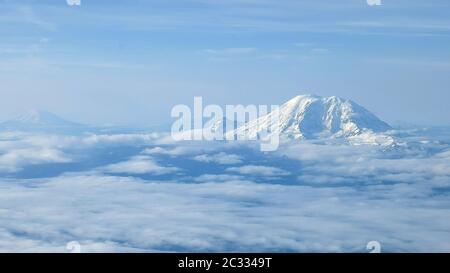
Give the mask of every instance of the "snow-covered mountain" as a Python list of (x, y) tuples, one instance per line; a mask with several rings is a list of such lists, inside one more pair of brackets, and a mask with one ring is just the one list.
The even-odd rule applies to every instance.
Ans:
[(49, 112), (36, 110), (32, 110), (24, 114), (20, 115), (13, 119), (0, 123), (0, 130), (8, 130), (31, 131), (50, 131), (48, 132), (59, 131), (61, 132), (66, 131), (72, 131), (81, 129), (86, 127), (86, 126), (66, 120), (56, 115)]
[(391, 144), (393, 141), (392, 137), (382, 133), (392, 128), (389, 125), (378, 118), (363, 107), (350, 100), (340, 98), (335, 96), (329, 97), (322, 97), (314, 95), (301, 95), (293, 98), (279, 107), (279, 119), (274, 118), (274, 111), (248, 123), (227, 134), (232, 134), (254, 138), (259, 136), (262, 132), (267, 132), (269, 128), (271, 132), (278, 133), (283, 137), (291, 139), (311, 139), (334, 138), (344, 138), (355, 144)]
[(230, 121), (225, 117), (223, 118), (218, 120), (208, 121), (210, 123), (206, 123), (205, 126), (207, 129), (213, 132), (219, 131), (222, 132), (226, 132), (228, 128), (226, 127), (229, 126), (234, 129), (236, 129), (243, 125), (244, 124), (243, 122), (235, 121)]

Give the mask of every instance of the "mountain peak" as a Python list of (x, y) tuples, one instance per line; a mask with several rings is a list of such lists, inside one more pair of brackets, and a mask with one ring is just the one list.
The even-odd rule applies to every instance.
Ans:
[(39, 110), (33, 109), (34, 110), (30, 110), (23, 114), (18, 115), (17, 117), (12, 120), (23, 123), (37, 124), (42, 123), (52, 122), (56, 120), (62, 121), (61, 120), (63, 119), (51, 113), (43, 110)]
[(294, 97), (285, 103), (284, 102), (283, 106), (289, 107), (296, 106), (294, 107), (299, 106), (302, 104), (309, 103), (317, 101), (321, 101), (325, 103), (341, 103), (347, 101), (350, 103), (354, 103), (352, 101), (344, 99), (340, 97), (336, 96), (325, 97), (314, 94), (306, 94), (304, 95), (298, 95)]
[(83, 125), (66, 120), (54, 114), (47, 111), (41, 110), (37, 110), (33, 109), (26, 112), (17, 116), (11, 120), (0, 123), (0, 129), (4, 130), (37, 131), (44, 131), (65, 130), (70, 129), (81, 128)]
[(251, 137), (257, 136), (260, 132), (269, 128), (280, 134), (289, 138), (300, 139), (314, 139), (326, 137), (331, 137), (335, 138), (339, 137), (348, 138), (369, 133), (377, 133), (386, 131), (391, 128), (388, 124), (382, 121), (363, 107), (350, 100), (341, 98), (336, 96), (324, 97), (310, 94), (305, 95), (298, 95), (281, 105), (279, 109), (279, 123), (274, 127), (272, 115), (275, 113), (270, 113), (255, 120), (251, 121), (245, 126), (240, 127), (236, 131), (237, 134), (245, 134)]
[(293, 103), (298, 102), (302, 100), (309, 99), (316, 99), (321, 98), (320, 96), (313, 94), (302, 94), (294, 97), (285, 103)]

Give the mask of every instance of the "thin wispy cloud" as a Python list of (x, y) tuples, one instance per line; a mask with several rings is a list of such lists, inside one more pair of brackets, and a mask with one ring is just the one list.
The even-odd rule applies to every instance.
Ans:
[(11, 24), (16, 24), (21, 25), (21, 24), (34, 26), (41, 30), (48, 31), (56, 31), (56, 25), (50, 21), (42, 19), (42, 17), (37, 15), (34, 8), (30, 5), (10, 5), (6, 4), (0, 13), (0, 22)]
[(207, 54), (220, 55), (236, 55), (252, 53), (256, 51), (258, 49), (251, 47), (242, 47), (240, 48), (235, 48), (215, 49), (205, 49), (200, 52), (202, 52)]
[(279, 168), (270, 166), (248, 165), (244, 166), (236, 167), (231, 167), (227, 169), (228, 172), (232, 172), (237, 173), (244, 175), (248, 175), (267, 176), (282, 176), (289, 175), (289, 172)]
[(404, 58), (369, 58), (365, 61), (372, 63), (380, 65), (391, 65), (410, 66), (426, 68), (449, 69), (450, 69), (450, 61), (432, 60), (426, 60), (414, 58), (408, 58), (410, 59)]

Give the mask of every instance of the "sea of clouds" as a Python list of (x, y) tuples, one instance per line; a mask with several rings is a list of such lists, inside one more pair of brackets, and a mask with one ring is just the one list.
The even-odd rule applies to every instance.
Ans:
[(260, 153), (258, 143), (244, 142), (174, 142), (165, 134), (102, 134), (50, 135), (42, 133), (0, 132), (0, 251), (29, 252), (65, 252), (67, 242), (78, 241), (83, 252), (125, 252), (194, 251), (256, 252), (263, 251), (290, 252), (365, 252), (368, 241), (379, 241), (384, 252), (450, 252), (450, 130), (414, 130), (396, 132), (397, 144), (392, 146), (353, 145), (315, 141), (295, 141), (283, 143), (278, 151), (271, 153)]

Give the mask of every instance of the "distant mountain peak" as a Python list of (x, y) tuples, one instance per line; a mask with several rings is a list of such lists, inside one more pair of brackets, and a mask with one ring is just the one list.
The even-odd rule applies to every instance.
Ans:
[(66, 122), (65, 120), (59, 117), (58, 116), (47, 111), (32, 109), (34, 110), (30, 110), (25, 113), (19, 115), (11, 121), (14, 121), (24, 123), (36, 124), (45, 123)]
[(70, 129), (81, 128), (83, 125), (74, 122), (68, 121), (54, 114), (47, 111), (33, 109), (21, 114), (10, 120), (0, 123), (0, 129), (5, 130), (35, 131), (44, 131), (65, 130)]

